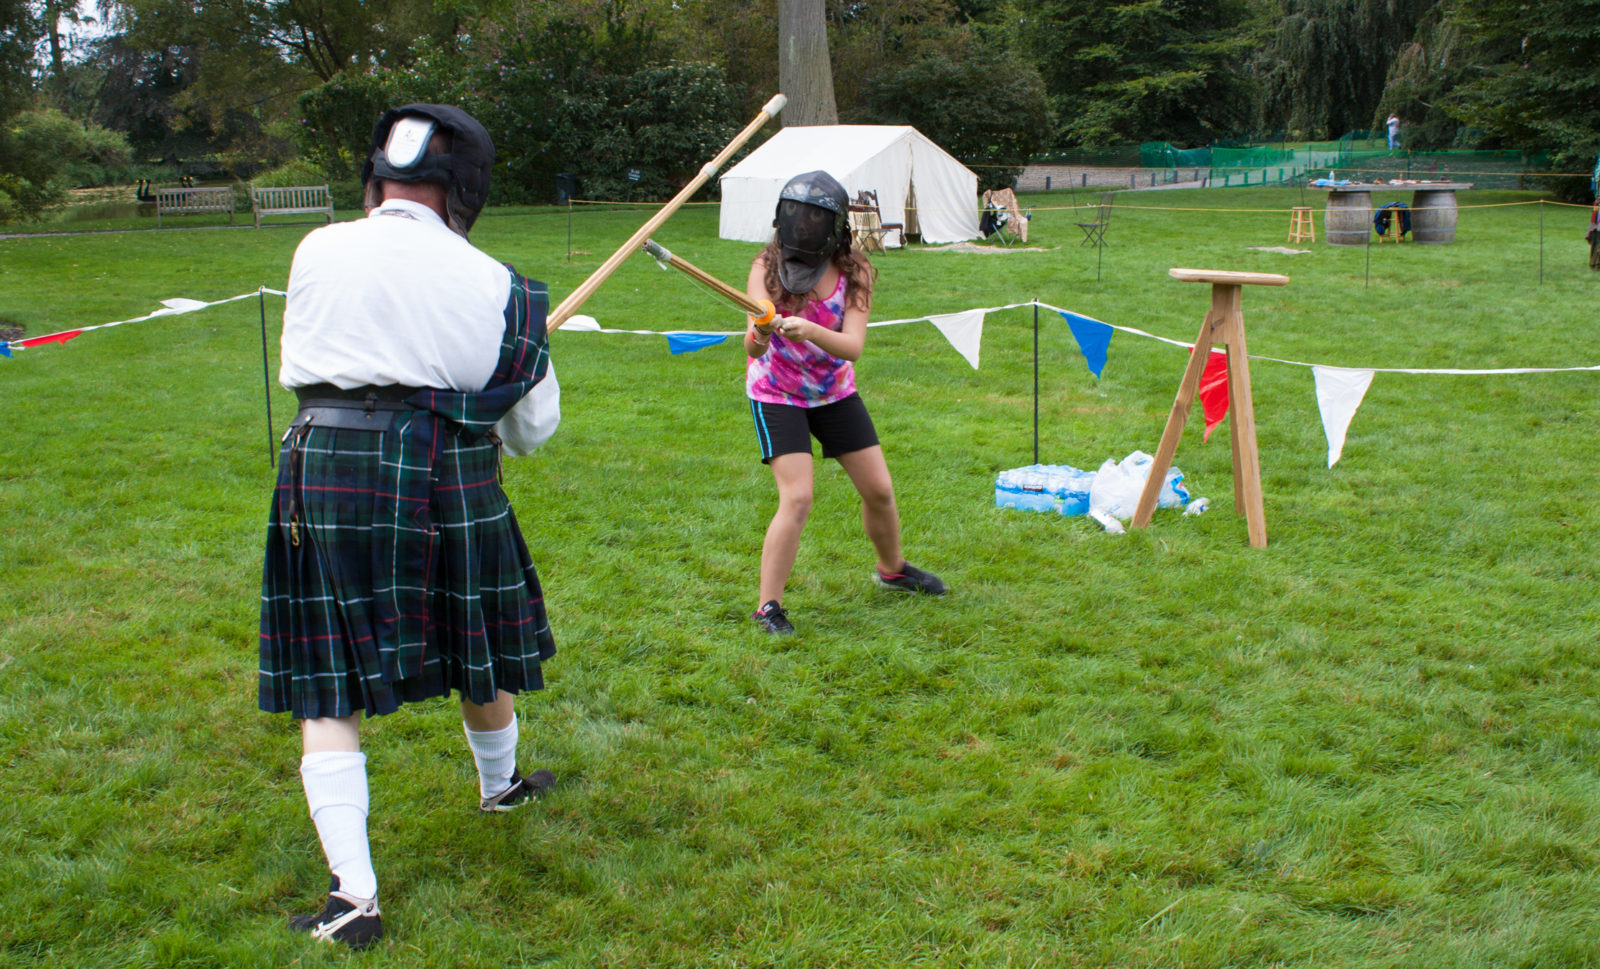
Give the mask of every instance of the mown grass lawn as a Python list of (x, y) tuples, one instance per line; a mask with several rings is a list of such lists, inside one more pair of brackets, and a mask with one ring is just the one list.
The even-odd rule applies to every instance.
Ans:
[[(520, 698), (524, 764), (554, 767), (563, 785), (538, 808), (485, 819), (454, 706), (438, 701), (367, 724), (374, 852), (389, 938), (361, 957), (320, 948), (281, 924), (316, 900), (327, 876), (299, 786), (294, 725), (254, 708), (259, 551), (270, 484), (258, 307), (254, 300), (100, 331), (0, 360), (0, 783), (0, 964), (84, 966), (1578, 966), (1600, 962), (1600, 715), (1596, 706), (1599, 372), (1480, 376), (1378, 375), (1330, 471), (1309, 369), (1261, 359), (1252, 364), (1270, 545), (1252, 550), (1233, 504), (1227, 427), (1202, 444), (1196, 412), (1176, 456), (1190, 489), (1213, 503), (1198, 519), (1160, 511), (1149, 530), (1111, 537), (1090, 521), (994, 509), (994, 474), (1033, 461), (1033, 313), (992, 313), (976, 372), (927, 323), (872, 329), (859, 374), (895, 476), (910, 558), (952, 584), (946, 600), (897, 599), (874, 588), (852, 491), (836, 466), (819, 466), (817, 500), (786, 600), (800, 636), (772, 641), (752, 626), (760, 539), (776, 499), (749, 426), (736, 344), (670, 357), (661, 338), (559, 331), (551, 341), (564, 395), (562, 430), (536, 457), (506, 463), (506, 482), (545, 582), (559, 646), (545, 693)], [(1600, 337), (1579, 209), (1545, 207), (1542, 284), (1538, 210), (1524, 193), (1464, 193), (1456, 243), (1280, 253), (1297, 190), (1156, 191), (1119, 195), (1098, 280), (1065, 193), (1033, 196), (1032, 252), (962, 254), (915, 248), (883, 254), (875, 318), (892, 320), (1035, 299), (1184, 341), (1195, 337), (1209, 294), (1165, 275), (1170, 266), (1287, 272), (1290, 286), (1244, 292), (1249, 348), (1255, 356), (1342, 366), (1483, 368), (1600, 365)], [(208, 300), (284, 285), (293, 248), (310, 226), (227, 229), (190, 229), (0, 240), (0, 315), (33, 335), (145, 314), (169, 296)], [(1059, 317), (1040, 315), (1040, 459), (1090, 468), (1156, 444), (1185, 361), (1182, 349), (1120, 333), (1096, 382)], [(645, 218), (640, 209), (577, 211), (546, 210), (486, 214), (473, 240), (565, 296)], [(583, 308), (608, 327), (738, 329), (739, 316), (637, 255)], [(678, 255), (738, 284), (756, 246), (717, 240), (715, 207), (690, 207), (657, 233)], [(274, 374), (281, 298), (266, 298)], [(273, 385), (274, 426), (281, 432), (293, 398)]]

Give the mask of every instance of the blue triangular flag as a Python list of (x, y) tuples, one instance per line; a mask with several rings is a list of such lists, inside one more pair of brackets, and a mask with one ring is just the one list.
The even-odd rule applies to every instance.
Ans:
[(673, 333), (667, 333), (670, 352), (675, 355), (699, 350), (711, 346), (719, 345), (728, 339), (729, 334)]
[(12, 357), (12, 352), (10, 349), (8, 341), (0, 340), (0, 356), (8, 357)]
[(1108, 346), (1114, 330), (1110, 325), (1076, 314), (1065, 311), (1059, 311), (1068, 324), (1071, 331), (1080, 348), (1091, 371), (1098, 380), (1106, 362)]

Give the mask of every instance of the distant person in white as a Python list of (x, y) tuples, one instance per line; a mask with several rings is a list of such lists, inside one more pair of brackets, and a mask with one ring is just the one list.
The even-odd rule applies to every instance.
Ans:
[(1387, 119), (1386, 123), (1387, 127), (1388, 149), (1395, 150), (1399, 148), (1398, 135), (1400, 124), (1400, 120), (1395, 114), (1391, 114)]
[(288, 713), (300, 723), (302, 788), (333, 879), (321, 912), (290, 919), (291, 928), (360, 950), (383, 936), (367, 830), (368, 784), (358, 722), (421, 700), (458, 694), (466, 737), (478, 771), (478, 808), (501, 813), (533, 802), (556, 784), (551, 770), (519, 771), (515, 694), (543, 688), (541, 664), (555, 653), (539, 580), (500, 478), (500, 453), (526, 454), (546, 441), (559, 423), (559, 389), (548, 361), (547, 290), (470, 245), (466, 234), (486, 202), (495, 149), (482, 125), (454, 106), (418, 104), (387, 111), (378, 122), (363, 172), (368, 218), (319, 228), (306, 236), (294, 254), (284, 318), (280, 382), (297, 393), (301, 407), (284, 440), (263, 568), (258, 703), (265, 712)]

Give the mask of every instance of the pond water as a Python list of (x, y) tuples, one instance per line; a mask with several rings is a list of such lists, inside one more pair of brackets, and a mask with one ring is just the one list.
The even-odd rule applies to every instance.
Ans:
[(156, 205), (152, 202), (144, 203), (136, 201), (104, 201), (66, 206), (51, 212), (48, 221), (69, 223), (123, 219), (154, 218)]

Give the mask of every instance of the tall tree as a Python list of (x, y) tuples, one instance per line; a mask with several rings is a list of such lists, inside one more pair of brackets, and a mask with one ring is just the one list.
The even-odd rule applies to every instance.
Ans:
[(788, 97), (788, 105), (779, 117), (784, 126), (832, 125), (838, 123), (839, 114), (835, 96), (829, 50), (824, 0), (778, 0), (779, 49), (778, 54), (780, 90)]
[(1265, 40), (1253, 66), (1262, 89), (1261, 110), (1257, 123), (1266, 128), (1283, 128), (1306, 138), (1334, 138), (1354, 129), (1367, 128), (1382, 117), (1377, 113), (1391, 65), (1405, 52), (1417, 29), (1437, 0), (1274, 0), (1262, 9)]
[(827, 6), (830, 58), (833, 67), (834, 89), (841, 119), (850, 119), (865, 106), (863, 100), (865, 89), (886, 71), (892, 71), (942, 52), (955, 59), (973, 34), (961, 21), (962, 13), (951, 0), (830, 0)]
[(0, 0), (0, 125), (27, 105), (32, 97), (32, 72), (30, 67), (38, 35), (39, 21), (33, 16), (29, 0)]
[(868, 82), (861, 111), (863, 120), (873, 123), (913, 125), (956, 158), (979, 172), (981, 189), (1010, 187), (1030, 157), (1046, 143), (1049, 131), (1043, 83), (1036, 69), (1011, 52), (989, 48), (975, 41), (952, 51), (936, 50), (919, 59), (886, 68)]
[(1253, 40), (1245, 29), (1243, 0), (1029, 0), (1012, 0), (997, 17), (1017, 48), (1027, 52), (1043, 76), (1057, 122), (1060, 148), (1159, 140), (1195, 144), (1241, 130), (1247, 124), (1250, 88), (1239, 67)]
[[(1590, 171), (1600, 146), (1600, 0), (1566, 0), (1562, 3), (1531, 3), (1520, 0), (1460, 0), (1454, 15), (1464, 34), (1474, 40), (1473, 69), (1467, 81), (1452, 92), (1447, 111), (1490, 134), (1507, 148), (1551, 148), (1556, 170), (1575, 173)], [(1568, 178), (1557, 181), (1567, 197), (1575, 197), (1586, 188), (1580, 178)]]

